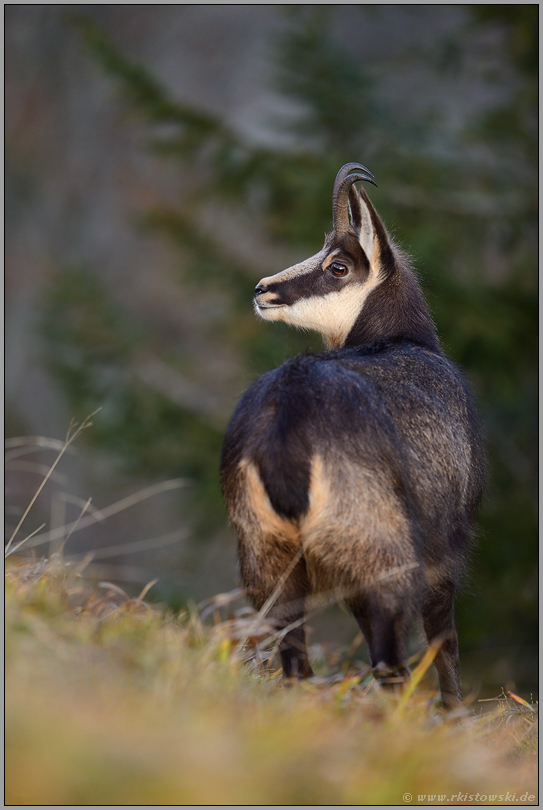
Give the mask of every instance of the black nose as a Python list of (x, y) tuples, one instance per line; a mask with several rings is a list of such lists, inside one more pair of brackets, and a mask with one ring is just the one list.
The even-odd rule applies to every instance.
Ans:
[(254, 292), (255, 297), (256, 297), (260, 295), (265, 292), (266, 292), (266, 288), (260, 285), (257, 285), (255, 289), (255, 294)]

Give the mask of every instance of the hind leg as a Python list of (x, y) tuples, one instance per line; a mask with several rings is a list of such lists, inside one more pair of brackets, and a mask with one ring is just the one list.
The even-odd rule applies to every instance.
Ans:
[(279, 649), (283, 670), (283, 677), (289, 679), (297, 679), (311, 677), (313, 673), (309, 661), (307, 650), (305, 620), (305, 598), (309, 591), (305, 561), (301, 558), (295, 566), (285, 582), (281, 587), (281, 591), (269, 611), (268, 616), (276, 629), (279, 639)]
[(425, 633), (429, 644), (438, 640), (443, 641), (434, 661), (439, 677), (442, 701), (445, 708), (454, 709), (461, 705), (462, 699), (458, 643), (454, 617), (454, 603), (455, 589), (453, 583), (446, 583), (433, 590), (423, 605), (422, 616)]
[(247, 589), (248, 594), (257, 610), (261, 610), (270, 598), (274, 598), (265, 614), (265, 618), (275, 628), (279, 641), (279, 650), (285, 678), (305, 678), (313, 675), (307, 652), (305, 621), (305, 599), (309, 592), (309, 586), (305, 562), (302, 556), (293, 566), (296, 552), (291, 545), (283, 546), (279, 543), (268, 543), (263, 554), (257, 554), (253, 547), (249, 553), (244, 553), (244, 547), (240, 545), (239, 554), (242, 579)]
[(347, 604), (358, 624), (367, 642), (374, 674), (384, 686), (395, 686), (400, 685), (409, 677), (410, 673), (407, 663), (406, 645), (407, 635), (409, 628), (409, 617), (406, 612), (399, 609), (394, 611), (380, 605), (373, 599), (360, 597), (353, 600), (348, 600)]
[(269, 611), (268, 616), (275, 628), (279, 638), (279, 649), (283, 670), (283, 676), (288, 679), (293, 678), (297, 679), (311, 677), (313, 673), (309, 661), (307, 650), (305, 620), (305, 597), (308, 592), (308, 586), (305, 565), (302, 559), (296, 566), (275, 602)]
[[(311, 677), (313, 673), (309, 660), (307, 652), (306, 637), (306, 630), (304, 626), (300, 625), (286, 633), (280, 643), (280, 653), (283, 670), (283, 677), (288, 679), (292, 678), (297, 679)], [(303, 613), (297, 617), (296, 616), (288, 623), (293, 623), (303, 618)]]

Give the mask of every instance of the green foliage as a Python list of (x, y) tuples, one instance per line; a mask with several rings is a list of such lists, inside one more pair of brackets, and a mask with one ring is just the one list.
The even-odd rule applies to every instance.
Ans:
[[(221, 433), (191, 412), (182, 410), (168, 399), (142, 382), (131, 367), (131, 360), (142, 347), (148, 344), (149, 335), (120, 310), (107, 295), (102, 285), (81, 268), (73, 268), (58, 274), (45, 303), (42, 327), (50, 348), (49, 363), (61, 381), (76, 414), (86, 414), (100, 407), (93, 430), (93, 440), (105, 448), (118, 465), (118, 472), (135, 476), (148, 472), (161, 477), (185, 476), (198, 482), (191, 499), (196, 519), (203, 536), (223, 518), (217, 478), (217, 461), (221, 444)], [(216, 505), (210, 512), (209, 503)]]
[(501, 5), (479, 4), (471, 7), (471, 12), (476, 20), (483, 22), (505, 23), (505, 31), (507, 39), (507, 48), (512, 58), (520, 69), (531, 77), (536, 78), (538, 71), (538, 35), (539, 9), (538, 4), (505, 4)]
[(313, 147), (322, 155), (332, 153), (336, 162), (346, 153), (357, 154), (360, 149), (361, 136), (367, 137), (368, 132), (383, 127), (387, 114), (386, 106), (378, 103), (369, 77), (344, 47), (340, 47), (329, 37), (329, 28), (332, 22), (333, 8), (329, 6), (312, 6), (307, 9), (294, 7), (290, 13), (294, 25), (291, 33), (283, 42), (279, 52), (279, 68), (278, 85), (285, 95), (303, 104), (304, 114), (294, 127), (305, 143)]
[[(412, 114), (409, 99), (390, 105), (379, 94), (376, 65), (362, 61), (333, 37), (333, 6), (288, 7), (290, 28), (277, 49), (277, 84), (286, 97), (302, 104), (296, 123), (290, 126), (293, 147), (275, 150), (247, 144), (217, 118), (172, 98), (147, 70), (125, 58), (94, 24), (79, 15), (75, 23), (87, 46), (121, 91), (125, 108), (138, 113), (152, 149), (182, 175), (188, 167), (199, 172), (200, 183), (182, 209), (142, 211), (142, 223), (180, 248), (179, 281), (188, 290), (196, 276), (201, 289), (219, 287), (230, 303), (218, 328), (247, 368), (246, 382), (301, 348), (319, 348), (313, 338), (255, 323), (250, 306), (251, 290), (260, 276), (257, 256), (250, 267), (228, 258), (221, 243), (205, 229), (205, 207), (211, 203), (238, 211), (250, 228), (256, 224), (271, 244), (278, 241), (298, 256), (319, 249), (323, 231), (330, 227), (330, 187), (339, 165), (350, 160), (368, 161), (382, 188), (371, 196), (399, 242), (414, 255), (445, 349), (469, 376), (484, 420), (488, 439), (491, 474), (488, 497), (480, 518), (481, 536), (469, 592), (459, 604), (460, 637), (475, 645), (485, 638), (519, 638), (532, 645), (537, 605), (533, 576), (536, 518), (536, 342), (537, 190), (535, 164), (536, 6), (466, 6), (467, 22), (455, 34), (433, 41), (428, 49), (390, 57), (389, 76), (408, 65), (439, 79), (446, 91), (452, 76), (503, 88), (504, 76), (515, 75), (494, 106), (453, 130), (435, 110)], [(122, 457), (127, 468), (165, 475), (190, 475), (195, 480), (201, 510), (223, 521), (216, 482), (220, 433), (196, 413), (187, 412), (147, 388), (130, 373), (130, 359), (137, 347), (153, 342), (153, 336), (134, 326), (87, 277), (67, 272), (57, 277), (45, 321), (55, 367), (78, 414), (103, 406), (93, 437)], [(499, 50), (487, 53), (494, 68), (472, 67), (473, 39), (490, 27), (499, 27)], [(183, 365), (182, 353), (173, 351), (167, 361)]]

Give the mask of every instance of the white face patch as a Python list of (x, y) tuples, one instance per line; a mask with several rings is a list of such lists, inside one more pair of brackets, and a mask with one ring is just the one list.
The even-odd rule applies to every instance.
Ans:
[[(358, 282), (347, 284), (340, 290), (330, 292), (326, 295), (301, 297), (291, 305), (273, 306), (272, 302), (275, 298), (275, 294), (269, 293), (270, 305), (266, 307), (266, 293), (258, 298), (260, 306), (255, 303), (255, 310), (258, 316), (267, 321), (282, 321), (298, 328), (316, 331), (323, 335), (327, 348), (339, 348), (344, 344), (371, 291), (377, 287), (380, 282), (379, 273), (371, 273), (364, 283)], [(315, 268), (317, 256), (322, 263), (321, 253), (310, 260), (260, 282), (263, 286), (270, 281), (279, 282), (295, 275), (312, 272)], [(298, 273), (291, 272), (310, 263), (312, 265)]]
[[(303, 262), (293, 266), (272, 276), (263, 278), (258, 282), (258, 286), (265, 287), (271, 283), (282, 282), (311, 273), (320, 266), (328, 254), (323, 248), (321, 251)], [(255, 311), (258, 316), (268, 321), (285, 320), (278, 314), (283, 310), (287, 308), (286, 305), (277, 306), (273, 303), (276, 298), (275, 293), (264, 293), (258, 296), (258, 300), (253, 301)]]
[(299, 328), (317, 331), (323, 335), (328, 348), (339, 348), (344, 344), (370, 292), (378, 285), (379, 281), (370, 277), (364, 284), (358, 283), (349, 284), (339, 291), (331, 292), (325, 296), (315, 296), (301, 299), (291, 305), (263, 311), (259, 313), (265, 320), (280, 320)]
[[(254, 304), (256, 315), (267, 321), (282, 321), (298, 328), (317, 331), (322, 334), (328, 348), (338, 348), (343, 346), (364, 306), (368, 296), (381, 282), (379, 270), (379, 252), (370, 213), (365, 203), (361, 201), (359, 242), (370, 264), (369, 275), (364, 279), (354, 273), (346, 277), (342, 285), (329, 285), (338, 287), (325, 294), (321, 283), (312, 289), (316, 276), (304, 283), (289, 286), (290, 292), (281, 298), (280, 285), (319, 271), (330, 273), (329, 266), (338, 254), (340, 264), (342, 252), (340, 248), (333, 249), (324, 248), (312, 257), (277, 274), (263, 279), (257, 284), (264, 289), (255, 296)], [(297, 300), (293, 300), (292, 289), (296, 290)]]

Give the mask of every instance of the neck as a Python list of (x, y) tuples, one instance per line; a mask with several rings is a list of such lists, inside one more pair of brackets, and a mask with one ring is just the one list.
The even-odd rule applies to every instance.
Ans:
[(411, 268), (399, 267), (371, 292), (344, 343), (345, 347), (363, 345), (385, 340), (398, 339), (412, 340), (434, 351), (440, 351), (439, 342), (434, 325), (417, 281)]

